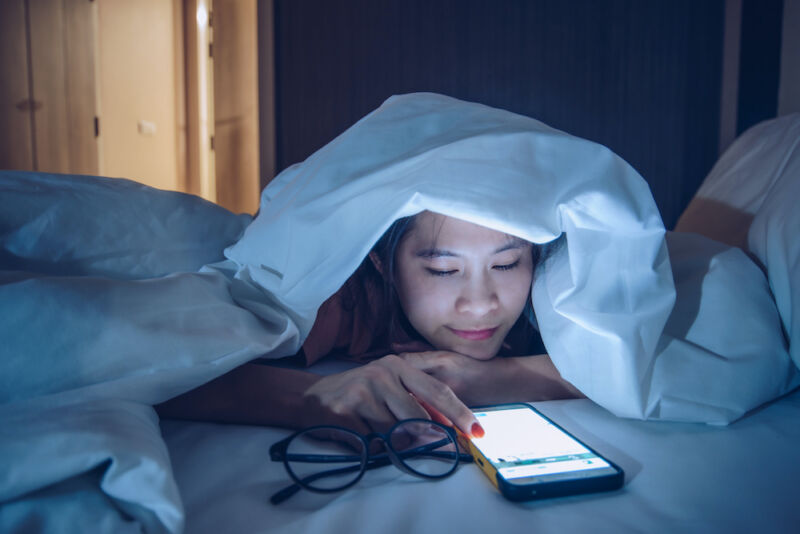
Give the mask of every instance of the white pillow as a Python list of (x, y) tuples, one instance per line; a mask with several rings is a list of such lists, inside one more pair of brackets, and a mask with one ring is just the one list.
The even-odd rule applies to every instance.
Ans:
[(2, 269), (63, 276), (100, 276), (118, 279), (137, 279), (158, 277), (177, 272), (195, 272), (204, 265), (223, 259), (222, 249), (236, 241), (252, 218), (248, 215), (236, 215), (219, 206), (192, 195), (155, 189), (129, 180), (88, 176), (9, 171), (0, 171), (0, 195), (3, 201), (0, 216), (0, 265)]
[(775, 299), (794, 362), (800, 367), (800, 212), (797, 207), (800, 196), (800, 112), (757, 124), (743, 134), (722, 156), (710, 173), (676, 226), (677, 231), (696, 232), (729, 244), (740, 246), (756, 260), (767, 273), (770, 287)]

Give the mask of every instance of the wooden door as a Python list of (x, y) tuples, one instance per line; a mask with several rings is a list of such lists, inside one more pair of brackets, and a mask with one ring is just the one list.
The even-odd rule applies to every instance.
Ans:
[(0, 168), (63, 173), (93, 174), (97, 172), (98, 150), (95, 132), (96, 102), (94, 68), (94, 33), (95, 5), (84, 0), (4, 0), (0, 5), (0, 84)]

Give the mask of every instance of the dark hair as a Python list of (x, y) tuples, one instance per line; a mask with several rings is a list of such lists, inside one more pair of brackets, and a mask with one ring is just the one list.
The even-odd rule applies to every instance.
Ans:
[(374, 254), (381, 267), (380, 271), (368, 255), (344, 285), (342, 304), (345, 310), (358, 315), (358, 319), (372, 331), (372, 346), (368, 349), (372, 351), (382, 348), (388, 348), (392, 340), (401, 332), (414, 337), (420, 337), (410, 325), (400, 307), (394, 283), (396, 250), (403, 237), (413, 226), (415, 216), (408, 216), (395, 221), (373, 247), (370, 254)]
[[(359, 320), (368, 327), (373, 334), (371, 350), (389, 347), (389, 343), (399, 335), (403, 334), (414, 339), (425, 341), (410, 324), (400, 306), (395, 286), (395, 270), (397, 249), (404, 236), (413, 228), (416, 215), (397, 219), (374, 245), (371, 252), (380, 266), (380, 270), (369, 256), (364, 259), (359, 267), (345, 284), (343, 294), (343, 305), (345, 310), (359, 315)], [(511, 341), (512, 351), (527, 351), (528, 347), (544, 351), (539, 333), (529, 319), (534, 316), (529, 292), (525, 308), (507, 337)], [(560, 238), (548, 243), (532, 245), (531, 250), (535, 276), (564, 239)], [(522, 355), (508, 353), (501, 350), (501, 355)]]

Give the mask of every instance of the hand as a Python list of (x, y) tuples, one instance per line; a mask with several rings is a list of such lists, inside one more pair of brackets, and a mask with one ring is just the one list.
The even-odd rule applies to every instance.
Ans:
[(467, 435), (480, 431), (480, 426), (472, 413), (458, 398), (448, 386), (435, 378), (413, 367), (396, 355), (389, 355), (354, 369), (321, 378), (306, 390), (303, 397), (304, 406), (303, 413), (311, 415), (303, 423), (312, 424), (335, 424), (347, 427), (363, 433), (388, 430), (396, 421), (409, 418), (431, 418), (422, 405), (427, 405), (451, 421)]
[(413, 367), (430, 375), (449, 386), (456, 395), (468, 405), (476, 405), (547, 400), (584, 397), (582, 393), (561, 377), (548, 355), (537, 355), (479, 360), (457, 353), (445, 351), (431, 351), (415, 353), (404, 353), (399, 356)]
[(410, 352), (423, 352), (435, 350), (432, 346), (425, 342), (419, 341), (408, 341), (410, 342), (396, 343), (392, 343), (390, 349), (384, 348), (358, 355), (357, 360), (365, 363), (390, 354), (398, 354)]
[(427, 351), (425, 352), (406, 352), (399, 355), (405, 362), (445, 384), (461, 399), (470, 404), (477, 404), (486, 402), (487, 397), (491, 397), (490, 389), (501, 387), (497, 382), (495, 373), (503, 362), (496, 359), (486, 361), (477, 359), (458, 353), (447, 351)]

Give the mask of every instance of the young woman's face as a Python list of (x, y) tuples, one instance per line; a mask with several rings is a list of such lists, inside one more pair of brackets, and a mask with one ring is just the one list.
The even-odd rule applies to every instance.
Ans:
[(497, 354), (506, 336), (522, 312), (530, 292), (533, 270), (530, 243), (520, 239), (464, 221), (426, 211), (419, 214), (398, 247), (396, 255), (396, 286), (401, 306), (412, 326), (430, 343), (439, 350), (449, 350), (480, 359), (489, 359)]

